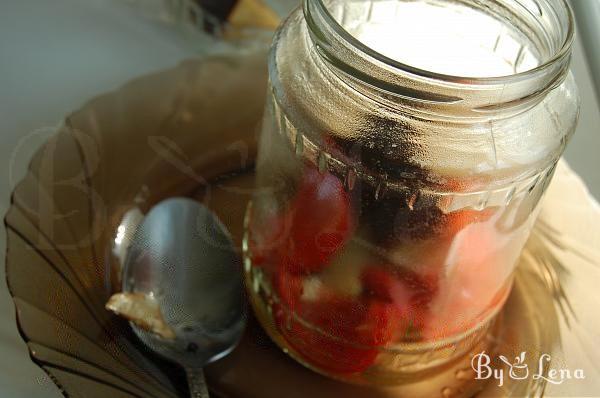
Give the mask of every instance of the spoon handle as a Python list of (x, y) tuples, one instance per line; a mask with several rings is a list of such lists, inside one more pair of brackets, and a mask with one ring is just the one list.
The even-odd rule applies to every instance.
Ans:
[(209, 398), (209, 395), (204, 375), (202, 368), (185, 367), (186, 374), (191, 398)]

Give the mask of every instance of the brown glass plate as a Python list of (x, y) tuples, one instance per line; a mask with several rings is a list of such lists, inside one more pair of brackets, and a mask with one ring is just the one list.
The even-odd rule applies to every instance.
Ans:
[[(5, 223), (7, 230), (7, 280), (16, 306), (19, 330), (30, 349), (31, 358), (51, 376), (67, 397), (164, 397), (187, 396), (187, 387), (179, 369), (155, 356), (136, 341), (126, 322), (111, 315), (103, 306), (111, 294), (119, 290), (121, 263), (133, 230), (148, 209), (164, 198), (177, 195), (193, 196), (215, 210), (241, 244), (243, 213), (252, 191), (257, 130), (263, 109), (266, 83), (266, 59), (264, 51), (245, 51), (188, 61), (173, 69), (136, 80), (113, 93), (96, 98), (65, 119), (63, 126), (33, 157), (27, 175), (15, 189)], [(499, 351), (511, 359), (526, 350), (526, 362), (534, 372), (542, 353), (551, 354), (553, 367), (585, 370), (585, 380), (565, 380), (561, 385), (530, 377), (519, 381), (507, 378), (501, 388), (495, 380), (474, 381), (469, 358), (454, 364), (441, 375), (397, 388), (369, 389), (346, 385), (321, 377), (301, 367), (276, 348), (253, 321), (240, 347), (231, 355), (207, 368), (208, 381), (216, 397), (326, 397), (469, 396), (478, 392), (480, 396), (592, 396), (600, 392), (600, 360), (598, 311), (600, 299), (596, 286), (600, 284), (600, 210), (590, 200), (580, 180), (562, 163), (545, 201), (541, 217), (523, 255), (516, 278), (516, 286), (501, 317), (494, 343)]]

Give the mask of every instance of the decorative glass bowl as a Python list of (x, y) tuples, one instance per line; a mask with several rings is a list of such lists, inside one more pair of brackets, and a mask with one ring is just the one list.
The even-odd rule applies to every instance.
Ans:
[[(178, 368), (154, 355), (136, 340), (127, 323), (103, 309), (106, 301), (118, 289), (122, 259), (138, 222), (153, 204), (169, 196), (183, 195), (198, 199), (216, 211), (241, 246), (244, 211), (252, 193), (256, 135), (263, 108), (267, 74), (265, 55), (263, 51), (218, 55), (186, 62), (173, 69), (136, 80), (116, 91), (96, 98), (66, 118), (62, 126), (33, 157), (27, 174), (15, 189), (5, 223), (7, 230), (7, 280), (16, 306), (20, 333), (29, 346), (32, 360), (45, 370), (68, 397), (165, 397), (186, 396), (186, 384)], [(600, 210), (593, 204), (580, 180), (562, 162), (545, 200), (540, 218), (521, 258), (513, 291), (492, 336), (496, 353), (511, 359), (526, 351), (525, 363), (536, 372), (541, 353), (552, 355), (551, 368), (585, 369), (585, 380), (567, 380), (557, 385), (538, 379), (513, 380), (507, 376), (500, 388), (496, 380), (475, 380), (468, 356), (452, 364), (441, 373), (394, 388), (367, 389), (332, 381), (301, 367), (278, 350), (253, 321), (241, 345), (230, 356), (207, 367), (207, 379), (215, 397), (320, 397), (469, 396), (479, 391), (481, 395), (588, 395), (600, 391), (598, 334), (600, 327), (596, 312), (600, 302), (596, 286), (600, 280)]]

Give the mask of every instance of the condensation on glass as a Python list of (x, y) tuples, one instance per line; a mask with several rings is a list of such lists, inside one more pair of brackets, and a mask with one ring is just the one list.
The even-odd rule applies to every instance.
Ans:
[(578, 120), (578, 95), (569, 67), (573, 29), (572, 15), (564, 0), (418, 0), (346, 1), (306, 0), (285, 22), (276, 35), (269, 60), (270, 93), (261, 134), (257, 167), (258, 187), (246, 218), (245, 260), (249, 292), (259, 319), (272, 338), (288, 353), (310, 368), (336, 378), (359, 383), (392, 384), (434, 371), (450, 361), (485, 345), (494, 321), (510, 291), (514, 269), (536, 216), (538, 205)]

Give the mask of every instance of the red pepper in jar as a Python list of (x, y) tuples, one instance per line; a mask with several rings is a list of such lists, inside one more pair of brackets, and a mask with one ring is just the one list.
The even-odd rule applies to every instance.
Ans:
[(512, 246), (506, 242), (502, 242), (504, 238), (488, 225), (482, 224), (471, 224), (455, 235), (447, 255), (443, 270), (444, 273), (439, 293), (431, 303), (431, 310), (430, 319), (427, 323), (424, 332), (425, 339), (436, 339), (450, 336), (467, 330), (473, 327), (482, 320), (481, 315), (487, 313), (488, 309), (496, 307), (505, 296), (507, 285), (510, 275), (510, 269), (501, 265), (509, 262), (505, 258), (510, 250), (506, 248)]
[(344, 244), (350, 236), (352, 228), (350, 199), (341, 181), (331, 173), (321, 173), (313, 167), (307, 166), (304, 170), (303, 177), (292, 205), (293, 219), (291, 226), (289, 243), (287, 254), (290, 260), (287, 265), (288, 269), (293, 272), (304, 273), (318, 272), (324, 268), (331, 260), (333, 256)]
[(274, 309), (274, 318), (278, 328), (288, 342), (309, 364), (336, 374), (350, 374), (364, 371), (374, 363), (380, 348), (397, 338), (402, 316), (397, 306), (387, 301), (365, 296), (355, 297), (344, 295), (333, 291), (322, 284), (318, 277), (308, 277), (289, 273), (282, 269), (275, 278), (274, 287), (281, 302)]
[(460, 210), (445, 214), (441, 218), (441, 233), (445, 236), (453, 236), (469, 225), (486, 221), (495, 213), (495, 209), (491, 208), (481, 210), (476, 210), (468, 209)]
[(340, 180), (330, 173), (321, 173), (311, 165), (306, 165), (295, 195), (287, 209), (281, 211), (278, 215), (266, 217), (260, 231), (256, 232), (257, 237), (250, 241), (253, 263), (258, 266), (269, 266), (269, 263), (275, 263), (275, 267), (283, 264), (289, 272), (300, 274), (309, 274), (318, 272), (324, 269), (338, 251), (350, 237), (352, 230), (351, 208), (349, 196)]
[(249, 238), (249, 247), (253, 266), (265, 268), (275, 269), (281, 261), (281, 257), (284, 250), (291, 222), (289, 213), (281, 214), (274, 214), (264, 215), (260, 227), (252, 231)]
[(415, 272), (395, 266), (368, 266), (362, 273), (363, 295), (373, 297), (393, 305), (400, 317), (399, 322), (395, 325), (402, 340), (414, 340), (420, 338), (420, 332), (423, 328), (427, 318), (429, 305), (437, 290), (437, 277), (420, 275)]

